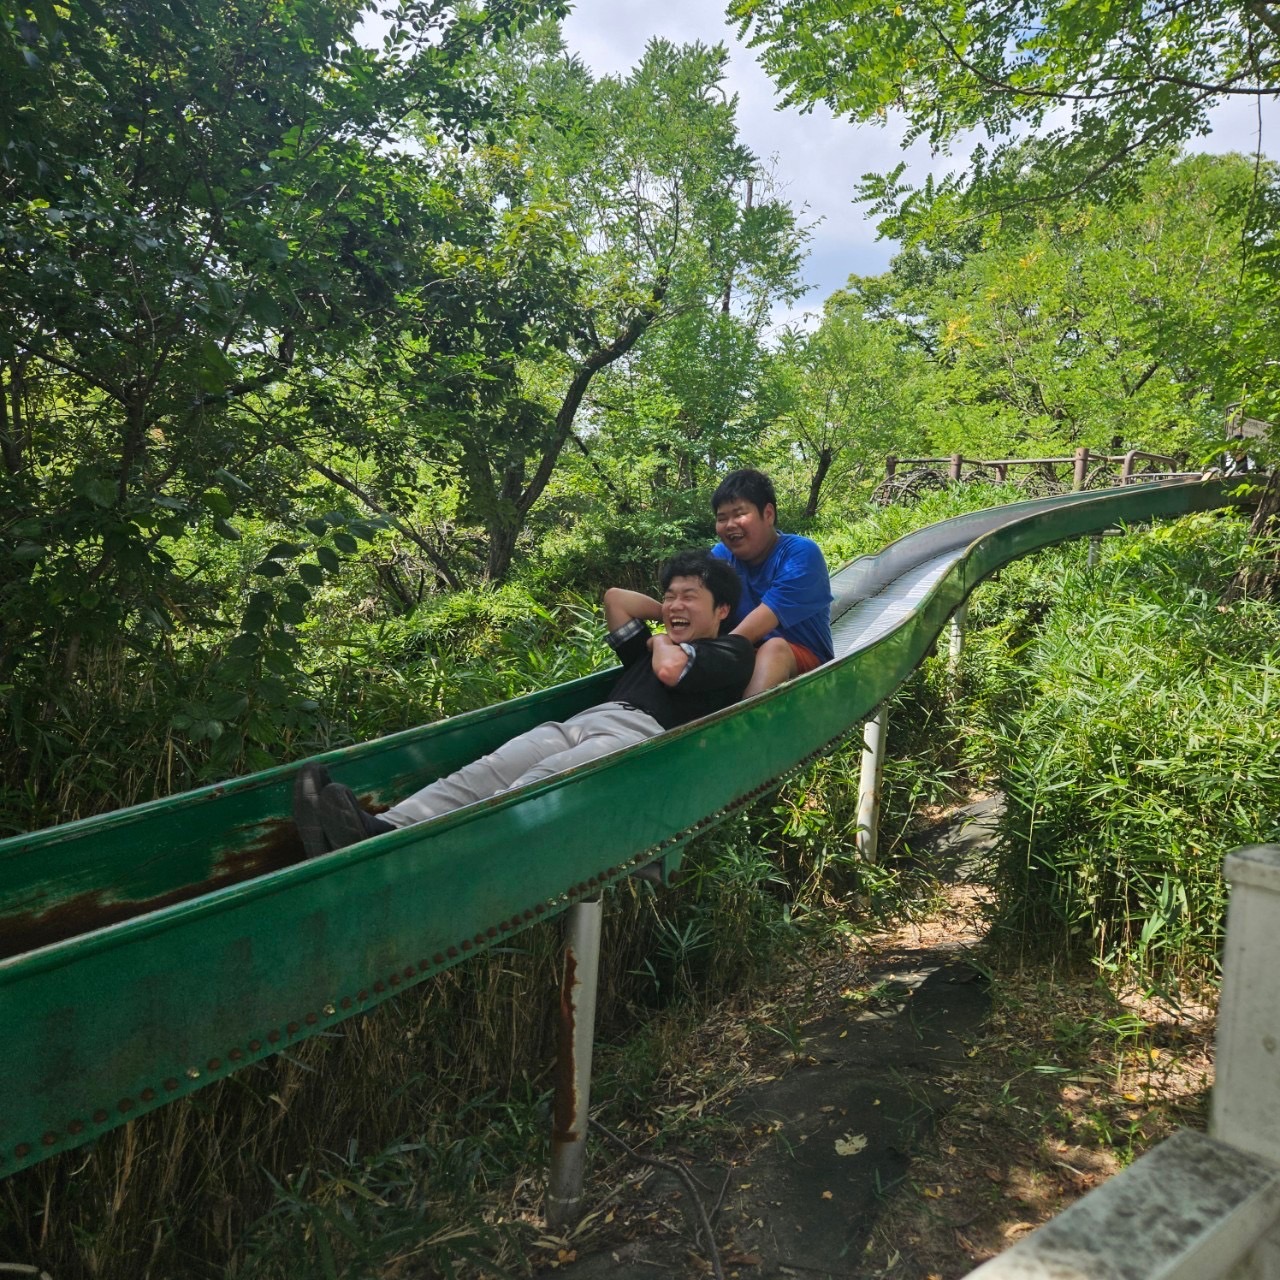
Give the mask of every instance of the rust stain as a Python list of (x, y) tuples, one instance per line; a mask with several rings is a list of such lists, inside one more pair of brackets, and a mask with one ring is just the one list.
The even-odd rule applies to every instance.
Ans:
[(67, 899), (41, 912), (28, 912), (0, 918), (0, 959), (12, 957), (209, 893), (305, 861), (302, 845), (291, 818), (268, 821), (266, 832), (255, 841), (226, 853), (212, 874), (204, 879), (152, 897), (122, 901), (104, 901), (105, 890), (93, 890)]
[(567, 948), (565, 954), (565, 966), (558, 1010), (558, 1047), (554, 1071), (554, 1096), (552, 1140), (556, 1142), (576, 1142), (580, 1137), (574, 1126), (577, 1101), (574, 1045), (576, 1024), (574, 996), (577, 984), (577, 956), (571, 948)]

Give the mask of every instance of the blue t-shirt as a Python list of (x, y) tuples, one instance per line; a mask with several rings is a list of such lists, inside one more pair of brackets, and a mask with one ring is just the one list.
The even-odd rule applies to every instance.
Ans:
[(768, 556), (759, 566), (751, 566), (740, 560), (722, 543), (715, 544), (710, 554), (731, 563), (742, 582), (742, 598), (728, 622), (734, 627), (758, 605), (765, 604), (777, 617), (780, 625), (762, 639), (777, 636), (808, 648), (824, 662), (833, 659), (834, 653), (830, 622), (831, 593), (827, 566), (820, 548), (811, 539), (798, 535), (781, 533)]

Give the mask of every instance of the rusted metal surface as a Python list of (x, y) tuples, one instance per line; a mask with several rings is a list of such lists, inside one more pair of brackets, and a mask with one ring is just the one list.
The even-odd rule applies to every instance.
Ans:
[(561, 983), (550, 1174), (547, 1199), (547, 1219), (552, 1227), (568, 1227), (578, 1222), (583, 1198), (590, 1105), (590, 1089), (601, 936), (602, 902), (597, 898), (577, 904), (566, 914), (563, 977)]

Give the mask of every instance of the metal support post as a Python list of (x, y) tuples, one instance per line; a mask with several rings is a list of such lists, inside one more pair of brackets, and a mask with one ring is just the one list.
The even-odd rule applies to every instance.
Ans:
[(565, 916), (564, 964), (561, 984), (553, 1116), (551, 1162), (546, 1211), (548, 1225), (554, 1228), (574, 1227), (581, 1217), (585, 1171), (585, 1152), (589, 1121), (590, 1087), (600, 950), (602, 903), (599, 897), (572, 905)]
[(967, 621), (968, 601), (967, 599), (957, 607), (952, 616), (950, 627), (948, 666), (950, 676), (954, 680), (958, 673), (963, 651), (965, 630)]
[(1087, 561), (1089, 567), (1094, 567), (1099, 563), (1102, 540), (1102, 534), (1091, 534), (1089, 538), (1088, 560)]
[(950, 479), (954, 482), (959, 482), (961, 478), (964, 460), (962, 455), (957, 454), (950, 457)]
[(860, 856), (870, 863), (876, 859), (887, 711), (882, 703), (874, 717), (864, 724), (864, 747), (861, 762), (855, 846)]

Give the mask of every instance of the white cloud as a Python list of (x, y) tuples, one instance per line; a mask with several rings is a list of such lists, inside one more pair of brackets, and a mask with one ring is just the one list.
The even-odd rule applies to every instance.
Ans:
[[(820, 309), (822, 301), (852, 274), (875, 274), (886, 270), (896, 245), (877, 239), (874, 221), (853, 200), (855, 183), (867, 172), (887, 172), (906, 159), (909, 179), (917, 186), (931, 169), (940, 175), (961, 165), (950, 157), (931, 157), (926, 143), (918, 142), (905, 152), (900, 147), (903, 128), (891, 120), (886, 127), (856, 126), (834, 118), (822, 105), (805, 115), (792, 108), (776, 110), (777, 91), (756, 61), (754, 53), (736, 40), (736, 30), (724, 21), (724, 0), (582, 0), (562, 25), (566, 42), (597, 74), (624, 74), (638, 61), (648, 40), (656, 35), (675, 42), (725, 43), (731, 56), (727, 88), (739, 96), (739, 131), (745, 143), (773, 168), (783, 195), (797, 208), (822, 221), (814, 230), (804, 276), (812, 287), (798, 309)], [(1251, 154), (1257, 144), (1256, 104), (1236, 100), (1213, 111), (1211, 135), (1192, 144), (1195, 149), (1217, 153), (1235, 150)], [(1280, 146), (1280, 108), (1273, 99), (1264, 105), (1263, 154), (1275, 154)]]

